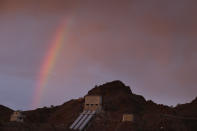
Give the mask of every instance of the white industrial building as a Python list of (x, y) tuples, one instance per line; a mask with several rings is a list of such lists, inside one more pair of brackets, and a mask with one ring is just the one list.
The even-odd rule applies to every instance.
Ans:
[(101, 111), (102, 107), (102, 97), (100, 96), (86, 96), (85, 99), (84, 110), (79, 116), (73, 123), (70, 127), (70, 129), (74, 130), (78, 130), (80, 131), (85, 129), (85, 128), (94, 116)]

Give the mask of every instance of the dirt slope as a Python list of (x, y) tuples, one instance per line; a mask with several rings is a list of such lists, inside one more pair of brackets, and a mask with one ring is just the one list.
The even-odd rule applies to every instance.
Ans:
[[(92, 121), (87, 130), (90, 131), (131, 131), (157, 131), (161, 130), (166, 131), (193, 131), (197, 130), (196, 126), (197, 124), (197, 98), (190, 103), (183, 104), (178, 106), (174, 108), (159, 104), (157, 104), (151, 101), (146, 101), (143, 96), (137, 95), (133, 93), (130, 88), (120, 81), (114, 81), (95, 87), (86, 94), (89, 95), (101, 95), (103, 99), (103, 109), (102, 113), (98, 114)], [(9, 131), (27, 130), (32, 131), (36, 130), (37, 131), (47, 130), (50, 131), (56, 130), (57, 131), (66, 130), (70, 130), (68, 128), (77, 117), (83, 110), (84, 98), (79, 99), (71, 100), (59, 106), (53, 107), (47, 107), (34, 110), (30, 111), (25, 111), (24, 113), (26, 116), (24, 124), (15, 123), (11, 123), (7, 122), (8, 119), (12, 110), (5, 107), (0, 108), (0, 114), (4, 114), (1, 120), (5, 121), (5, 123), (0, 125), (0, 130)], [(121, 122), (123, 113), (132, 113), (135, 117), (135, 121), (131, 123), (129, 122), (125, 123)], [(7, 114), (5, 112), (6, 110)]]

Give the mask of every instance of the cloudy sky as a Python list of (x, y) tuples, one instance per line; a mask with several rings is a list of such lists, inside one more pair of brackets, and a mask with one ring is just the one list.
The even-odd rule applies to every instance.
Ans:
[(35, 94), (35, 90), (41, 68), (47, 52), (51, 46), (51, 42), (55, 35), (56, 30), (60, 27), (62, 20), (67, 22), (63, 45), (55, 64), (54, 68), (51, 70), (48, 82), (44, 90), (38, 107), (62, 104), (68, 100), (84, 96), (90, 89), (97, 85), (114, 80), (122, 80), (125, 84), (130, 86), (133, 92), (144, 96), (147, 100), (151, 99), (157, 103), (171, 105), (175, 105), (181, 103), (189, 102), (197, 96), (197, 43), (197, 9), (195, 0), (165, 0), (161, 1), (155, 0), (88, 0), (69, 0), (0, 0), (0, 104), (7, 106), (14, 109), (23, 109), (21, 110), (33, 109), (32, 104), (32, 100)]

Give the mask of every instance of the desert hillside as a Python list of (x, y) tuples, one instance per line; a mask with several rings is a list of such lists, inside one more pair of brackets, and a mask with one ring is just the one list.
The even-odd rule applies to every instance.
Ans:
[[(85, 95), (98, 95), (102, 96), (102, 112), (96, 115), (92, 120), (87, 129), (89, 131), (140, 131), (156, 131), (160, 130), (167, 131), (197, 131), (197, 98), (190, 103), (179, 105), (174, 108), (159, 104), (157, 104), (150, 100), (145, 100), (144, 97), (133, 93), (131, 90), (131, 88), (120, 81), (114, 81), (98, 86), (96, 86)], [(9, 118), (13, 110), (3, 106), (0, 106), (0, 130), (3, 131), (47, 131), (62, 131), (69, 130), (69, 127), (78, 116), (83, 110), (84, 102), (84, 97), (79, 99), (71, 100), (61, 105), (53, 107), (47, 107), (41, 108), (34, 110), (28, 111), (24, 111), (25, 118), (24, 123), (9, 122)], [(134, 122), (122, 122), (122, 117), (125, 113), (134, 115)]]

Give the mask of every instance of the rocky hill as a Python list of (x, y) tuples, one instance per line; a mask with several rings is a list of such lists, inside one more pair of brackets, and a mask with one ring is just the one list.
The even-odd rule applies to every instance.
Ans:
[[(87, 129), (89, 131), (132, 131), (157, 131), (161, 130), (166, 131), (197, 131), (197, 98), (190, 103), (179, 105), (174, 108), (163, 105), (159, 105), (151, 101), (146, 101), (142, 96), (134, 94), (129, 87), (125, 85), (120, 81), (114, 81), (98, 86), (96, 86), (86, 94), (88, 95), (101, 95), (103, 99), (103, 111), (94, 118), (91, 123)], [(4, 107), (4, 109), (0, 107), (0, 120), (3, 121), (0, 125), (0, 131), (17, 131), (21, 130), (28, 131), (62, 131), (69, 130), (68, 128), (83, 110), (84, 98), (79, 99), (71, 100), (59, 106), (53, 107), (46, 107), (30, 111), (23, 111), (26, 117), (24, 123), (14, 123), (8, 122), (12, 110)], [(134, 115), (134, 122), (122, 122), (122, 115), (126, 113), (130, 113)], [(8, 113), (3, 113), (6, 111)]]
[(8, 122), (10, 120), (10, 116), (13, 111), (13, 110), (9, 108), (2, 105), (0, 105), (0, 123), (4, 122)]

